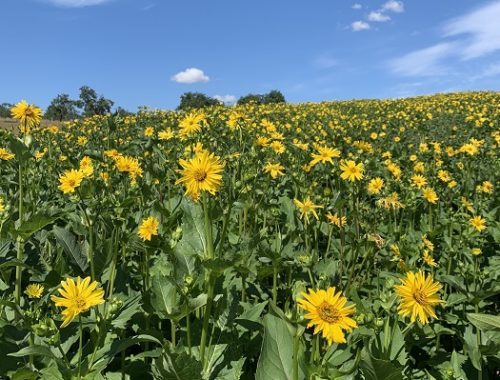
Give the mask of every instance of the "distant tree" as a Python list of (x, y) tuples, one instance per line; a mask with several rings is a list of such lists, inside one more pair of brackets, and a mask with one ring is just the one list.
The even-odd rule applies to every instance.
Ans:
[(133, 115), (133, 113), (119, 106), (115, 111), (114, 114), (116, 116), (128, 116)]
[(263, 95), (259, 94), (249, 94), (245, 96), (240, 97), (237, 103), (238, 105), (249, 104), (253, 103), (254, 104), (265, 104), (286, 103), (284, 95), (280, 91), (276, 90), (273, 90), (268, 93)]
[(185, 92), (181, 97), (179, 106), (176, 108), (179, 110), (184, 110), (197, 109), (220, 104), (219, 101), (206, 95), (202, 93), (192, 92)]
[(262, 104), (263, 100), (263, 95), (257, 94), (248, 94), (248, 95), (240, 97), (237, 102), (238, 105), (251, 104)]
[(104, 115), (110, 113), (114, 102), (101, 96), (98, 96), (95, 90), (87, 86), (81, 86), (80, 91), (79, 99), (77, 102), (77, 106), (83, 109), (83, 116)]
[(74, 119), (80, 117), (77, 108), (77, 101), (71, 100), (68, 94), (59, 94), (52, 100), (45, 113), (45, 118), (53, 120), (57, 120), (61, 121)]
[(0, 104), (0, 117), (7, 118), (11, 118), (11, 113), (10, 109), (14, 106), (11, 104), (7, 103), (4, 103)]
[(263, 96), (263, 101), (262, 99), (263, 104), (283, 103), (287, 103), (286, 102), (284, 95), (279, 91), (277, 90), (273, 90), (268, 93), (264, 95)]

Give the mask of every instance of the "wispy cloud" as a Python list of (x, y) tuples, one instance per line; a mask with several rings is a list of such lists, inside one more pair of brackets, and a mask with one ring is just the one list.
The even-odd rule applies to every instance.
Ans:
[(500, 49), (500, 1), (496, 1), (480, 8), (470, 13), (450, 21), (444, 27), (445, 36), (449, 37), (465, 35), (466, 39), (464, 42), (465, 46), (461, 53), (461, 57), (466, 60), (476, 58), (493, 52)]
[(356, 21), (351, 24), (351, 26), (352, 30), (356, 32), (370, 29), (370, 25), (366, 22), (362, 21)]
[(187, 68), (187, 69), (176, 74), (171, 77), (171, 80), (180, 83), (190, 84), (195, 83), (204, 82), (208, 82), (210, 78), (201, 70), (197, 68)]
[(352, 5), (352, 9), (358, 10), (362, 8), (362, 5), (358, 3), (356, 3)]
[[(440, 40), (432, 46), (414, 51), (388, 62), (390, 69), (397, 74), (409, 76), (425, 76), (440, 75), (446, 72), (450, 72), (446, 64), (451, 62), (455, 64), (464, 61), (481, 58), (500, 50), (500, 29), (499, 25), (500, 15), (500, 0), (496, 0), (461, 16), (445, 22), (441, 30)], [(495, 75), (499, 69), (495, 66), (483, 68), (483, 74), (475, 75), (476, 79)]]
[(482, 79), (487, 78), (498, 76), (500, 76), (500, 62), (499, 62), (488, 65), (484, 68), (480, 73), (471, 77), (471, 81), (474, 81)]
[(385, 11), (389, 11), (397, 13), (401, 13), (404, 12), (404, 3), (401, 1), (389, 0), (382, 6), (382, 10)]
[(46, 0), (50, 3), (57, 6), (71, 8), (81, 8), (83, 7), (99, 5), (112, 1), (113, 0)]
[(389, 65), (394, 73), (409, 76), (429, 76), (443, 74), (447, 69), (441, 65), (441, 60), (445, 58), (456, 51), (456, 44), (452, 43), (440, 43), (429, 47), (414, 51), (391, 61)]
[(368, 16), (368, 20), (374, 22), (385, 22), (391, 20), (390, 16), (389, 16), (378, 11), (372, 11)]

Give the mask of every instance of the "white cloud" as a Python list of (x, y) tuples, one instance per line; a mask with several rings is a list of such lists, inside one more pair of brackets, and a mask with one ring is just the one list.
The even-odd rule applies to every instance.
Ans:
[(370, 25), (366, 22), (362, 21), (356, 21), (351, 24), (351, 26), (352, 30), (357, 32), (358, 31), (366, 30), (370, 29)]
[(197, 68), (187, 68), (187, 69), (178, 73), (171, 77), (171, 80), (180, 83), (184, 83), (189, 84), (201, 82), (209, 82), (209, 76), (205, 75), (203, 71)]
[(471, 80), (474, 81), (481, 79), (498, 76), (500, 76), (500, 62), (496, 62), (498, 63), (491, 64), (484, 69), (478, 74), (474, 76), (471, 77)]
[(382, 6), (382, 10), (384, 10), (391, 11), (396, 13), (400, 13), (404, 12), (404, 5), (402, 1), (389, 0)]
[(465, 46), (460, 53), (462, 59), (467, 60), (480, 57), (487, 54), (491, 53), (500, 49), (500, 1), (496, 1), (480, 8), (470, 13), (455, 19), (447, 23), (444, 28), (445, 36), (449, 37), (454, 36), (467, 35), (469, 38), (465, 40)]
[(215, 95), (214, 98), (224, 103), (230, 105), (236, 103), (237, 100), (235, 96), (233, 95)]
[(368, 15), (368, 19), (369, 21), (378, 22), (385, 22), (391, 20), (391, 19), (389, 16), (377, 11), (373, 11)]
[(431, 76), (446, 73), (446, 68), (441, 65), (441, 61), (445, 58), (455, 53), (457, 46), (455, 43), (440, 43), (430, 47), (414, 51), (392, 61), (389, 65), (393, 72), (407, 76)]
[(64, 7), (73, 8), (78, 8), (103, 4), (112, 0), (47, 0), (51, 3), (55, 5)]
[(356, 3), (352, 5), (352, 9), (358, 10), (362, 8), (362, 5), (358, 3)]

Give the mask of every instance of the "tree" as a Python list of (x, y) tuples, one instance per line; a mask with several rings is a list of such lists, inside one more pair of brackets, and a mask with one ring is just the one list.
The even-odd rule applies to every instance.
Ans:
[(101, 96), (98, 96), (95, 90), (87, 86), (81, 86), (80, 91), (79, 99), (77, 102), (77, 106), (83, 109), (83, 116), (104, 115), (110, 113), (114, 102)]
[(12, 104), (7, 103), (4, 103), (0, 104), (0, 117), (7, 118), (11, 118), (11, 111), (10, 111), (13, 106)]
[(197, 109), (217, 105), (221, 103), (219, 101), (206, 95), (202, 93), (192, 92), (187, 92), (181, 95), (179, 107), (178, 105), (177, 110), (185, 110)]
[(75, 119), (80, 116), (77, 109), (77, 101), (71, 100), (68, 94), (59, 94), (52, 100), (45, 113), (45, 118), (53, 120), (59, 120), (59, 121)]
[(249, 94), (245, 96), (240, 97), (237, 103), (238, 105), (249, 104), (266, 104), (285, 103), (286, 101), (284, 96), (279, 90), (273, 90), (268, 93), (263, 95), (259, 94)]
[(284, 96), (280, 91), (276, 90), (273, 90), (263, 96), (263, 104), (285, 103), (286, 103), (285, 97)]
[(262, 104), (263, 96), (258, 94), (248, 94), (248, 95), (240, 97), (237, 102), (238, 105), (251, 104)]

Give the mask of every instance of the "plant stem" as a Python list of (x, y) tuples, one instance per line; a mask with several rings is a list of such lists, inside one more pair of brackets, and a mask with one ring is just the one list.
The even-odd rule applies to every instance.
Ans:
[(188, 314), (186, 317), (186, 326), (187, 338), (188, 350), (190, 356), (192, 352), (191, 329), (191, 326), (190, 315), (188, 312)]
[(298, 355), (300, 340), (300, 336), (298, 336), (296, 331), (296, 334), (294, 335), (293, 346), (293, 354), (292, 361), (293, 359), (292, 370), (292, 379), (294, 380), (298, 380)]
[[(18, 216), (19, 224), (21, 225), (23, 221), (23, 192), (22, 169), (22, 165), (19, 161), (18, 174), (19, 197)], [(18, 265), (16, 267), (15, 297), (16, 304), (20, 306), (21, 295), (22, 277), (22, 266)], [(23, 261), (24, 255), (24, 243), (20, 237), (17, 237), (17, 253), (16, 257), (19, 263)]]
[(207, 304), (205, 310), (203, 321), (201, 338), (200, 343), (200, 358), (204, 366), (205, 364), (205, 352), (208, 333), (210, 315), (213, 301), (214, 290), (215, 284), (215, 277), (210, 275), (207, 294)]
[(79, 340), (78, 359), (78, 380), (82, 379), (81, 378), (81, 366), (83, 350), (83, 327), (81, 317), (81, 315), (79, 315)]
[[(208, 278), (207, 301), (203, 318), (202, 331), (200, 342), (200, 359), (203, 365), (205, 365), (205, 353), (207, 341), (209, 325), (210, 315), (211, 312), (214, 294), (215, 282), (216, 278), (212, 273), (211, 269), (208, 269)], [(207, 253), (208, 259), (213, 260), (215, 257), (214, 252), (212, 232), (212, 224), (210, 219), (209, 200), (204, 193), (203, 200), (204, 221), (205, 227), (205, 235), (207, 247)]]

